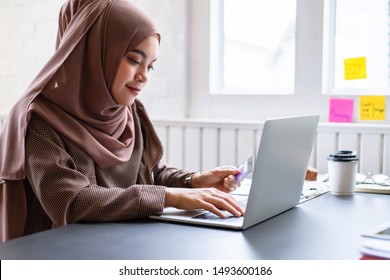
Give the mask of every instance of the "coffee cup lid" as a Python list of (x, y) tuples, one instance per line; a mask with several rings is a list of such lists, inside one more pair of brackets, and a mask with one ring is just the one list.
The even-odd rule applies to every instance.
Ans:
[(342, 150), (338, 151), (334, 152), (336, 153), (331, 154), (328, 156), (328, 160), (335, 161), (340, 161), (347, 162), (354, 161), (358, 161), (358, 159), (356, 151), (353, 151)]

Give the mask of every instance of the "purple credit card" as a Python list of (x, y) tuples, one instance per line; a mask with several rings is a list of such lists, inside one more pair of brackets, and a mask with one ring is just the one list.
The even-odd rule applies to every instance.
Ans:
[(236, 176), (236, 180), (237, 182), (241, 182), (249, 175), (253, 172), (254, 166), (254, 156), (252, 156), (240, 164), (238, 168), (240, 171)]

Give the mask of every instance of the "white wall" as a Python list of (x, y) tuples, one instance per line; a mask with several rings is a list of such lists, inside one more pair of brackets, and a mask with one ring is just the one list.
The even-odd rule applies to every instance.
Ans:
[[(0, 0), (0, 113), (7, 113), (22, 94), (32, 80), (54, 51), (57, 28), (58, 11), (64, 2), (63, 0)], [(143, 92), (141, 98), (145, 103), (151, 116), (183, 117), (185, 113), (186, 95), (188, 91), (187, 48), (188, 40), (188, 1), (178, 0), (133, 0), (153, 18), (162, 37), (159, 59), (155, 65), (155, 70), (149, 84)]]
[(0, 112), (7, 112), (20, 96), (39, 70), (44, 64), (54, 50), (54, 45), (56, 33), (56, 25), (58, 12), (62, 1), (58, 0), (0, 0), (0, 107)]

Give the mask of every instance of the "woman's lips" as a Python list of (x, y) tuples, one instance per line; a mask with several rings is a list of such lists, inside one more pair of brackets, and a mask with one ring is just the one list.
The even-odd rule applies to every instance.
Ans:
[(133, 94), (138, 95), (140, 93), (141, 89), (141, 88), (136, 87), (132, 87), (127, 85), (126, 86)]

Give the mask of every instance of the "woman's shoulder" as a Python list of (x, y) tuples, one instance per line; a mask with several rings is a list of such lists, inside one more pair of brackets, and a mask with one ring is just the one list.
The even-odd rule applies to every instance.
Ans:
[(31, 130), (38, 132), (49, 131), (54, 131), (54, 129), (45, 121), (37, 114), (33, 112), (31, 115), (28, 125), (28, 129)]
[(58, 141), (63, 142), (63, 136), (60, 134), (52, 127), (42, 118), (37, 114), (36, 113), (32, 113), (27, 127), (27, 131), (26, 140), (28, 140), (29, 136), (30, 133), (34, 133), (33, 134), (41, 137), (51, 141), (58, 142)]

